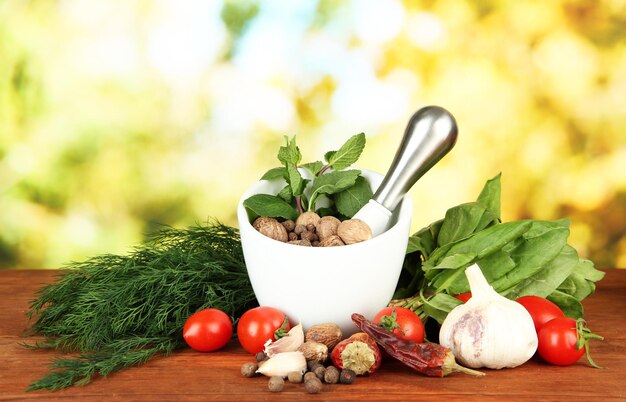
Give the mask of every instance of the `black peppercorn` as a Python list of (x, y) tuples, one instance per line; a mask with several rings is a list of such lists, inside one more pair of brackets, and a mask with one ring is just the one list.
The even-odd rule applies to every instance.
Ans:
[(285, 228), (287, 231), (288, 232), (293, 232), (293, 231), (295, 227), (295, 222), (292, 220), (287, 220), (281, 223)]
[(345, 368), (341, 371), (339, 381), (343, 384), (349, 384), (353, 383), (356, 377), (356, 373), (349, 369), (345, 369)]
[(306, 226), (304, 225), (298, 224), (300, 225), (296, 225), (294, 229), (294, 234), (295, 232), (298, 236), (299, 235), (303, 232), (306, 231)]

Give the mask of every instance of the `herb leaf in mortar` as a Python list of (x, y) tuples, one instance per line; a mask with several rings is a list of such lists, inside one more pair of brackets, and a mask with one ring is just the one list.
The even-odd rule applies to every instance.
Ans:
[(287, 179), (287, 169), (284, 167), (278, 167), (268, 170), (261, 178), (261, 180), (273, 180), (283, 178)]
[(360, 156), (364, 148), (366, 141), (364, 133), (360, 133), (352, 137), (337, 151), (329, 151), (323, 156), (327, 163), (327, 168), (332, 168), (335, 170), (341, 170), (350, 166), (356, 162)]
[(256, 194), (244, 200), (243, 204), (245, 208), (252, 212), (257, 216), (276, 217), (282, 217), (280, 218), (295, 220), (298, 215), (298, 211), (288, 203), (280, 196), (275, 196), (267, 194)]
[[(364, 148), (366, 141), (365, 135), (361, 133), (349, 138), (338, 150), (327, 152), (324, 157), (326, 164), (320, 161), (309, 162), (301, 164), (302, 154), (297, 146), (295, 136), (291, 139), (285, 137), (286, 145), (279, 148), (278, 157), (283, 166), (270, 169), (260, 179), (265, 180), (285, 180), (285, 185), (276, 196), (270, 195), (259, 196), (255, 195), (243, 201), (251, 220), (261, 216), (294, 220), (301, 213), (305, 211), (314, 211), (321, 215), (330, 215), (343, 219), (350, 218), (367, 203), (372, 196), (372, 191), (368, 182), (360, 174), (359, 170), (345, 170), (358, 160)], [(298, 168), (304, 169), (311, 174), (312, 180), (304, 179)], [(318, 201), (323, 198), (327, 199), (327, 204), (317, 209)]]
[(580, 258), (575, 250), (566, 243), (569, 233), (569, 221), (565, 219), (553, 221), (528, 220), (500, 223), (500, 174), (486, 183), (476, 202), (463, 204), (449, 209), (444, 219), (435, 222), (410, 237), (402, 273), (391, 304), (412, 309), (423, 318), (432, 317), (441, 323), (451, 309), (461, 303), (451, 296), (469, 291), (469, 285), (462, 270), (474, 263), (478, 264), (489, 282), (499, 293), (511, 299), (526, 295), (534, 295), (547, 298), (555, 303), (571, 318), (581, 318), (584, 312), (580, 301), (595, 291), (595, 283), (605, 275), (594, 267), (591, 261)]
[(326, 194), (326, 195), (335, 194), (350, 188), (355, 185), (357, 179), (362, 171), (356, 170), (348, 170), (342, 171), (336, 170), (316, 177), (315, 178), (312, 183), (311, 190), (311, 194), (309, 204), (309, 210), (314, 212), (315, 208), (314, 208), (319, 196)]
[(338, 212), (345, 216), (353, 216), (372, 198), (373, 193), (369, 184), (366, 179), (361, 176), (356, 178), (354, 185), (346, 189), (335, 194), (334, 200)]

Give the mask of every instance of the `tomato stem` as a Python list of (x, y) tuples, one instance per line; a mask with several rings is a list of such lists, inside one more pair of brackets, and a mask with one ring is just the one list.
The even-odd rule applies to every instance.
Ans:
[(392, 311), (391, 315), (386, 315), (382, 316), (379, 325), (391, 332), (393, 332), (396, 328), (403, 336), (405, 333), (401, 328), (401, 327), (397, 321), (397, 315), (393, 306), (391, 311)]
[(279, 328), (275, 330), (274, 335), (275, 340), (277, 340), (288, 335), (288, 331), (287, 328), (289, 324), (288, 318), (286, 317), (285, 316), (283, 323)]
[(577, 349), (585, 348), (585, 352), (587, 359), (591, 366), (598, 368), (602, 368), (601, 366), (597, 365), (591, 357), (589, 344), (589, 340), (596, 339), (603, 340), (604, 337), (594, 333), (586, 326), (586, 321), (580, 317), (576, 322), (576, 327), (578, 335), (578, 339), (576, 345)]

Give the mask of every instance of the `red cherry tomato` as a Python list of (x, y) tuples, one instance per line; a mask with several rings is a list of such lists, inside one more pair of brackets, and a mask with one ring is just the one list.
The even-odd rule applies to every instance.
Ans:
[(286, 315), (276, 308), (265, 306), (261, 306), (249, 310), (242, 315), (238, 323), (237, 332), (239, 341), (243, 348), (251, 354), (255, 354), (264, 350), (264, 345), (269, 339), (276, 340), (276, 331), (280, 329), (286, 333), (290, 328)]
[(472, 296), (471, 292), (465, 292), (467, 293), (463, 293), (453, 296), (465, 304)]
[(524, 306), (530, 314), (532, 318), (537, 332), (538, 332), (544, 324), (556, 318), (565, 316), (561, 309), (555, 304), (547, 299), (536, 296), (529, 295), (518, 298), (516, 301)]
[(603, 337), (592, 332), (586, 325), (585, 321), (582, 319), (575, 320), (568, 317), (558, 317), (544, 324), (539, 331), (538, 336), (538, 352), (541, 357), (548, 362), (557, 365), (570, 365), (576, 362), (585, 352), (588, 361), (593, 367), (600, 368), (593, 360), (589, 352), (589, 340), (594, 339), (602, 340)]
[(373, 322), (382, 326), (390, 330), (396, 335), (401, 338), (407, 339), (419, 343), (424, 342), (424, 326), (419, 316), (412, 311), (402, 307), (387, 307), (383, 309), (374, 317)]
[(209, 352), (217, 350), (226, 345), (230, 339), (233, 333), (232, 321), (228, 315), (219, 309), (210, 308), (204, 309), (195, 313), (186, 320), (183, 330), (183, 337), (187, 344), (195, 350), (202, 352)]
[(578, 361), (585, 352), (584, 346), (579, 349), (576, 346), (578, 338), (577, 325), (576, 320), (566, 317), (560, 317), (552, 320), (544, 324), (539, 331), (538, 336), (538, 353), (544, 360), (552, 364), (559, 365), (570, 365)]

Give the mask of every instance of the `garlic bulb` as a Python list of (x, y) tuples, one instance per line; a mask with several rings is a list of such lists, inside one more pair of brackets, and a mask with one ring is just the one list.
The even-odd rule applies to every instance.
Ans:
[(301, 323), (289, 330), (286, 336), (283, 337), (274, 342), (270, 338), (264, 345), (264, 351), (267, 356), (271, 357), (279, 353), (297, 351), (301, 347), (304, 342), (304, 332)]
[(304, 373), (307, 367), (306, 360), (303, 353), (299, 351), (287, 352), (278, 353), (269, 359), (261, 363), (260, 366), (256, 372), (269, 377), (275, 376), (286, 377), (291, 372), (297, 372)]
[(439, 336), (440, 344), (451, 349), (455, 357), (461, 364), (473, 368), (485, 367), (495, 369), (519, 366), (531, 358), (537, 349), (538, 341), (532, 318), (523, 306), (500, 295), (488, 284), (478, 265), (474, 264), (466, 269), (465, 273), (470, 285), (472, 296), (465, 304), (457, 306), (449, 313), (441, 327)]

